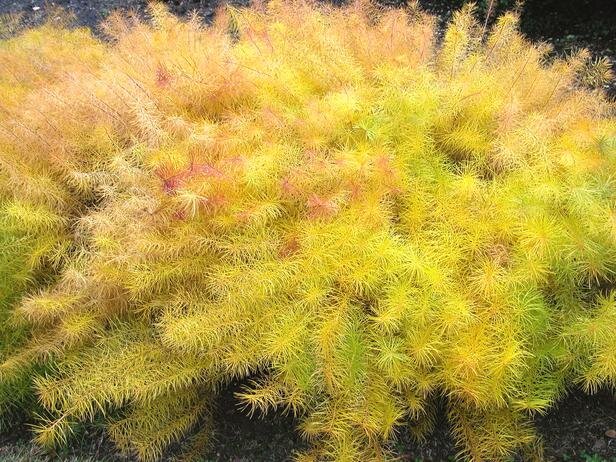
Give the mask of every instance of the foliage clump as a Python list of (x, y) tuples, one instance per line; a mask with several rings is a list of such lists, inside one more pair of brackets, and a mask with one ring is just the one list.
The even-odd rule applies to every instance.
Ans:
[(469, 6), (456, 13), (440, 43), (436, 43), (434, 19), (413, 8), (380, 10), (361, 1), (341, 9), (272, 0), (267, 6), (221, 11), (212, 26), (179, 21), (154, 4), (149, 23), (115, 17), (106, 24), (109, 43), (96, 40), (87, 33), (46, 26), (0, 42), (0, 175), (2, 239), (13, 250), (2, 257), (3, 291), (21, 285), (28, 295), (2, 297), (2, 315), (29, 331), (2, 359), (0, 378), (7, 387), (27, 368), (43, 365), (47, 370), (34, 376), (34, 387), (46, 411), (36, 430), (39, 443), (54, 445), (67, 439), (75, 423), (105, 416), (110, 435), (122, 449), (153, 460), (172, 442), (191, 434), (195, 451), (211, 432), (210, 410), (218, 389), (237, 379), (251, 383), (236, 397), (251, 413), (282, 409), (296, 415), (311, 448), (297, 460), (367, 461), (388, 459), (387, 443), (408, 423), (419, 438), (432, 428), (435, 400), (445, 396), (453, 432), (465, 454), (473, 461), (501, 460), (534, 441), (532, 416), (546, 411), (574, 385), (590, 391), (616, 386), (616, 300), (611, 288), (616, 269), (616, 126), (613, 103), (590, 85), (611, 77), (604, 63), (591, 63), (584, 51), (563, 59), (547, 60), (548, 46), (531, 44), (517, 32), (517, 16), (506, 13), (486, 32)]

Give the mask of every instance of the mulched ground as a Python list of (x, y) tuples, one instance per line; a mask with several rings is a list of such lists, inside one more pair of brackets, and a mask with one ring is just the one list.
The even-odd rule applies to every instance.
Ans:
[[(594, 396), (587, 396), (579, 392), (573, 392), (570, 397), (548, 415), (537, 418), (537, 427), (542, 436), (548, 461), (564, 461), (598, 462), (605, 460), (616, 462), (616, 439), (606, 437), (606, 431), (616, 429), (616, 400), (612, 393), (602, 392)], [(280, 462), (289, 460), (294, 452), (304, 447), (294, 430), (295, 422), (289, 416), (271, 415), (264, 419), (257, 417), (249, 418), (237, 407), (232, 395), (236, 389), (232, 387), (223, 394), (216, 412), (216, 440), (204, 461), (239, 462)], [(573, 13), (564, 26), (560, 27), (549, 15), (533, 19), (523, 18), (524, 31), (533, 38), (552, 42), (559, 53), (581, 46), (589, 47), (595, 56), (606, 56), (616, 63), (616, 0), (608, 0), (602, 4), (597, 0), (578, 0), (595, 2), (589, 14), (578, 16)], [(113, 9), (134, 10), (145, 16), (147, 0), (24, 0), (20, 1), (0, 0), (0, 14), (20, 14), (26, 25), (35, 25), (43, 21), (47, 11), (54, 7), (61, 7), (74, 14), (76, 25), (91, 27), (96, 33), (99, 24)], [(27, 429), (17, 429), (10, 435), (0, 435), (0, 462), (23, 461), (68, 460), (78, 462), (123, 461), (102, 434), (87, 434), (71, 449), (64, 453), (51, 456), (42, 454), (27, 443)], [(419, 446), (413, 442), (406, 431), (402, 430), (393, 448), (403, 461), (439, 462), (453, 460), (456, 451), (448, 432), (446, 420), (441, 414), (437, 430), (426, 442)], [(207, 22), (212, 18), (219, 2), (204, 0), (167, 0), (169, 7), (175, 14), (186, 15), (195, 12)], [(429, 11), (439, 16), (442, 24), (451, 16), (453, 0), (422, 0), (422, 4)], [(607, 90), (616, 95), (616, 81)], [(235, 5), (246, 4), (246, 0), (230, 0)]]
[[(135, 11), (144, 15), (147, 8), (148, 0), (22, 0), (18, 1), (8, 0), (0, 0), (0, 14), (21, 14), (26, 23), (33, 25), (40, 23), (45, 18), (45, 12), (51, 7), (60, 7), (74, 14), (77, 25), (89, 27), (96, 30), (101, 21), (109, 15), (113, 10)], [(183, 0), (170, 0), (166, 2), (174, 13), (181, 15), (186, 15), (195, 10), (203, 18), (208, 19), (212, 17), (219, 2), (215, 1)], [(239, 0), (231, 3), (240, 4), (245, 3)]]

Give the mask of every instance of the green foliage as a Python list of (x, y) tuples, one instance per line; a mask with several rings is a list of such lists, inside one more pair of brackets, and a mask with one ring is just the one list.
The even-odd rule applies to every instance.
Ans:
[[(598, 455), (593, 453), (591, 454), (584, 452), (581, 455), (581, 460), (584, 462), (612, 462), (616, 461), (616, 458), (612, 457), (611, 459), (607, 459)], [(564, 459), (567, 460), (572, 460), (570, 459), (572, 458), (568, 457)]]
[(9, 384), (27, 366), (44, 365), (48, 372), (36, 374), (35, 387), (45, 412), (36, 425), (37, 441), (48, 446), (66, 442), (76, 423), (105, 417), (109, 434), (120, 448), (145, 460), (157, 459), (170, 443), (191, 434), (193, 454), (207, 441), (212, 424), (209, 409), (218, 389), (234, 379), (251, 381), (237, 397), (250, 413), (280, 408), (296, 415), (311, 448), (297, 460), (376, 461), (390, 458), (385, 445), (408, 422), (421, 435), (432, 427), (434, 398), (446, 395), (454, 434), (464, 454), (474, 461), (505, 461), (519, 448), (534, 445), (533, 415), (545, 412), (575, 384), (591, 391), (616, 385), (616, 297), (610, 290), (616, 270), (616, 123), (613, 103), (591, 86), (611, 77), (605, 64), (590, 63), (586, 52), (548, 62), (548, 46), (529, 44), (517, 31), (517, 16), (505, 14), (486, 32), (467, 6), (455, 15), (440, 45), (435, 44), (434, 20), (417, 10), (382, 10), (360, 2), (340, 10), (272, 0), (267, 7), (221, 12), (212, 27), (180, 22), (154, 4), (151, 24), (115, 17), (105, 25), (111, 43), (100, 43), (87, 33), (46, 27), (0, 42), (0, 150), (3, 238), (21, 243), (1, 264), (8, 277), (23, 280), (27, 295), (5, 304), (15, 323), (28, 326), (28, 340), (11, 349), (0, 368), (2, 384)]
[[(24, 329), (14, 325), (10, 322), (11, 314), (10, 310), (29, 275), (24, 269), (27, 263), (23, 261), (23, 256), (27, 254), (27, 244), (13, 234), (3, 230), (0, 236), (0, 246), (3, 250), (0, 258), (0, 360), (6, 361), (15, 350), (23, 342), (25, 335)], [(0, 429), (3, 429), (9, 419), (24, 405), (23, 400), (27, 399), (28, 393), (27, 374), (19, 374), (7, 383), (4, 379), (0, 384)]]

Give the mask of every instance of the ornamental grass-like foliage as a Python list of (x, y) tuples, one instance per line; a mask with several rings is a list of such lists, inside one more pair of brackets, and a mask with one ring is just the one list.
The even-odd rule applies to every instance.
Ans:
[(456, 13), (441, 42), (435, 40), (435, 21), (415, 8), (382, 10), (361, 1), (341, 9), (273, 0), (267, 6), (221, 11), (212, 26), (180, 21), (153, 4), (150, 22), (116, 16), (106, 23), (107, 43), (93, 38), (88, 32), (46, 26), (0, 42), (0, 121), (1, 211), (2, 267), (2, 335), (8, 339), (18, 326), (28, 332), (2, 349), (1, 387), (28, 389), (23, 373), (44, 365), (44, 372), (27, 374), (45, 411), (37, 420), (36, 439), (47, 446), (66, 441), (75, 423), (104, 418), (110, 435), (119, 447), (146, 460), (157, 459), (171, 442), (182, 438), (195, 453), (212, 432), (211, 408), (221, 387), (240, 379), (249, 384), (236, 398), (251, 414), (281, 409), (297, 416), (300, 432), (311, 444), (299, 461), (364, 461), (389, 459), (388, 443), (408, 425), (419, 438), (432, 428), (435, 400), (445, 398), (453, 431), (465, 455), (475, 462), (504, 460), (536, 439), (531, 422), (577, 385), (589, 392), (616, 385), (616, 297), (611, 290), (616, 270), (616, 131), (614, 106), (596, 86), (611, 77), (605, 61), (592, 62), (584, 51), (556, 61), (548, 58), (549, 46), (531, 44), (517, 32), (517, 16), (507, 13), (487, 32), (468, 6)]
[[(93, 53), (97, 45), (84, 31), (71, 32), (45, 27), (26, 33), (17, 39), (0, 42), (0, 334), (0, 361), (4, 363), (0, 375), (0, 429), (9, 424), (16, 414), (22, 414), (31, 396), (30, 383), (34, 362), (16, 364), (12, 356), (27, 338), (27, 325), (11, 315), (14, 305), (26, 291), (52, 284), (69, 252), (72, 239), (68, 223), (75, 207), (83, 208), (83, 200), (59, 180), (57, 168), (70, 169), (68, 165), (61, 166), (60, 159), (54, 151), (32, 143), (31, 138), (50, 147), (53, 142), (61, 149), (68, 148), (66, 133), (57, 132), (54, 140), (44, 138), (30, 122), (31, 112), (42, 118), (45, 108), (37, 106), (38, 92), (49, 93), (62, 72), (72, 72), (84, 55), (75, 55), (76, 47), (87, 46), (86, 56)], [(0, 30), (14, 31), (14, 21), (0, 21)], [(50, 168), (53, 164), (57, 170), (53, 174)], [(10, 368), (14, 373), (4, 374)]]

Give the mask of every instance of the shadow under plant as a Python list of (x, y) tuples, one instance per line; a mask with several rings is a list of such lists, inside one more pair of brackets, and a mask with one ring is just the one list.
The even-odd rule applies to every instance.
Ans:
[[(616, 439), (610, 430), (616, 429), (616, 400), (610, 392), (603, 391), (592, 397), (576, 391), (559, 406), (546, 415), (537, 419), (537, 426), (544, 445), (545, 460), (555, 462), (616, 462)], [(282, 414), (268, 415), (266, 420), (259, 415), (249, 416), (238, 406), (234, 395), (242, 386), (235, 383), (222, 394), (215, 412), (216, 430), (209, 452), (201, 462), (283, 462), (291, 460), (294, 452), (304, 449), (304, 444), (295, 430), (296, 423), (291, 417)], [(0, 462), (42, 462), (50, 460), (66, 462), (104, 462), (119, 461), (132, 462), (131, 458), (122, 457), (100, 431), (77, 434), (75, 444), (63, 452), (55, 454), (45, 454), (29, 443), (27, 429), (23, 429), (0, 438)], [(442, 462), (455, 460), (456, 449), (450, 436), (447, 421), (441, 409), (436, 417), (435, 430), (419, 445), (411, 436), (411, 429), (402, 426), (399, 431), (399, 437), (392, 448), (400, 461), (417, 462)], [(174, 452), (172, 448), (166, 456), (167, 461), (173, 460)], [(518, 460), (526, 461), (532, 456), (524, 455)]]

